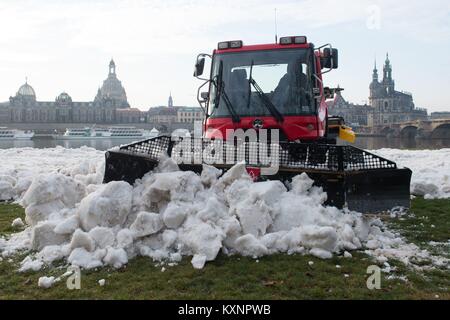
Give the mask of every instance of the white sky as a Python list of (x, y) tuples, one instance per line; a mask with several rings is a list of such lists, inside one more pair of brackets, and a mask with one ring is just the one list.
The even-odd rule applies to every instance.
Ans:
[[(99, 86), (106, 77), (109, 60), (113, 57), (117, 65), (118, 76), (124, 85), (131, 105), (144, 110), (151, 106), (167, 104), (168, 95), (171, 90), (175, 105), (196, 105), (195, 96), (199, 81), (192, 77), (194, 60), (198, 52), (211, 52), (219, 41), (241, 39), (248, 44), (273, 42), (274, 36), (274, 9), (277, 8), (279, 35), (307, 35), (309, 40), (318, 45), (330, 42), (340, 50), (340, 68), (326, 76), (326, 85), (333, 86), (339, 84), (345, 88), (344, 96), (352, 102), (361, 103), (367, 99), (374, 59), (376, 55), (380, 74), (386, 51), (389, 51), (397, 89), (413, 92), (416, 106), (426, 107), (431, 111), (450, 110), (450, 100), (447, 96), (450, 83), (450, 1), (446, 0), (306, 0), (302, 1), (280, 0), (276, 1), (260, 0), (233, 1), (193, 0), (64, 0), (0, 0), (0, 101), (6, 101), (27, 78), (36, 91), (38, 100), (54, 100), (59, 93), (66, 91), (77, 101), (89, 101), (93, 99)], [(376, 19), (378, 10), (380, 19)]]

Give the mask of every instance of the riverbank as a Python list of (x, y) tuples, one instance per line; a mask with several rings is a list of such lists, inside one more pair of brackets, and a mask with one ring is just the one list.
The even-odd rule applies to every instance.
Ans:
[[(53, 267), (48, 267), (37, 272), (16, 272), (24, 255), (19, 254), (13, 257), (0, 261), (0, 299), (450, 299), (450, 273), (448, 269), (436, 269), (425, 271), (413, 270), (394, 260), (389, 260), (391, 272), (381, 272), (381, 289), (369, 290), (366, 285), (367, 277), (367, 267), (375, 264), (385, 269), (385, 264), (376, 261), (362, 251), (354, 251), (351, 258), (339, 256), (324, 260), (309, 256), (280, 254), (261, 257), (257, 260), (245, 257), (220, 255), (216, 260), (209, 263), (201, 270), (192, 269), (189, 258), (185, 258), (176, 266), (163, 266), (145, 257), (133, 258), (127, 265), (119, 269), (105, 268), (81, 272), (81, 290), (67, 290), (65, 279), (47, 290), (37, 286), (39, 276), (60, 276), (67, 268), (62, 262)], [(412, 201), (411, 213), (397, 218), (384, 218), (385, 223), (402, 234), (407, 240), (413, 242), (421, 248), (431, 250), (436, 254), (448, 256), (450, 221), (450, 200), (426, 200), (417, 198)], [(17, 218), (24, 218), (24, 209), (17, 205), (1, 203), (0, 208), (0, 235), (5, 236), (15, 231), (10, 222)], [(105, 280), (105, 286), (98, 285), (101, 279)]]

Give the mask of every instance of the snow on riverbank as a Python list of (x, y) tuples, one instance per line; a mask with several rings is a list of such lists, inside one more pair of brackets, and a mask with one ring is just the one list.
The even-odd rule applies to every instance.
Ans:
[(450, 148), (437, 150), (411, 150), (385, 149), (373, 150), (372, 152), (387, 159), (394, 161), (400, 167), (407, 167), (412, 170), (411, 193), (415, 195), (423, 196), (428, 199), (441, 198), (450, 198)]
[(326, 196), (321, 189), (312, 186), (312, 182), (305, 174), (295, 177), (289, 190), (279, 181), (253, 183), (243, 165), (238, 165), (219, 178), (221, 172), (206, 165), (201, 176), (188, 172), (180, 172), (170, 159), (165, 159), (159, 168), (131, 186), (124, 182), (113, 182), (103, 185), (104, 153), (90, 148), (72, 149), (25, 149), (0, 150), (0, 180), (3, 184), (0, 194), (4, 197), (13, 197), (25, 208), (27, 228), (7, 239), (0, 239), (0, 256), (6, 257), (20, 250), (31, 250), (31, 254), (22, 261), (19, 271), (38, 270), (56, 260), (65, 259), (69, 264), (88, 269), (106, 265), (119, 268), (137, 255), (150, 257), (153, 261), (178, 262), (184, 256), (192, 256), (192, 266), (202, 269), (206, 262), (214, 260), (219, 252), (255, 257), (279, 252), (309, 254), (322, 258), (329, 258), (336, 254), (363, 248), (382, 262), (390, 258), (400, 259), (407, 264), (412, 260), (431, 260), (435, 265), (444, 266), (449, 262), (444, 259), (433, 257), (413, 245), (407, 244), (395, 234), (386, 229), (379, 219), (368, 218), (356, 213), (323, 206)]
[[(99, 184), (102, 179), (104, 164), (104, 152), (96, 150), (92, 148), (84, 147), (76, 149), (67, 149), (60, 146), (55, 148), (40, 149), (32, 148), (22, 148), (0, 149), (0, 200), (8, 200), (12, 198), (16, 199), (20, 198), (30, 185), (33, 179), (42, 173), (50, 173), (61, 172), (75, 178), (86, 179), (95, 179)], [(98, 175), (92, 176), (93, 173)]]

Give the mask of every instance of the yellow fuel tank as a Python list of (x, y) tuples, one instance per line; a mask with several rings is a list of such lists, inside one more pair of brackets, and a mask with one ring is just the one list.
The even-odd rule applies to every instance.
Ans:
[(349, 143), (354, 143), (356, 139), (356, 135), (354, 131), (349, 127), (341, 125), (339, 128), (339, 138), (346, 141), (351, 142)]

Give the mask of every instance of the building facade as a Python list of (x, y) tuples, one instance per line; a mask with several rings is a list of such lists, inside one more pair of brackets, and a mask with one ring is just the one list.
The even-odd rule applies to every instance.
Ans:
[(162, 106), (152, 107), (148, 109), (147, 116), (147, 122), (151, 123), (172, 124), (176, 123), (181, 124), (192, 124), (197, 121), (204, 121), (204, 114), (203, 110), (199, 107), (178, 106), (174, 106), (173, 99), (171, 92), (170, 92), (167, 106)]
[(123, 121), (127, 123), (145, 121), (145, 116), (137, 109), (130, 108), (127, 98), (125, 90), (116, 74), (116, 66), (113, 60), (110, 60), (108, 78), (104, 80), (103, 85), (99, 88), (93, 101), (85, 102), (80, 102), (74, 101), (68, 93), (64, 92), (57, 96), (54, 101), (37, 101), (36, 92), (28, 82), (21, 86), (15, 95), (9, 98), (9, 102), (0, 103), (0, 122), (5, 123), (95, 123), (100, 124), (115, 123)]
[(372, 107), (366, 104), (364, 105), (359, 105), (351, 103), (345, 100), (340, 91), (337, 92), (332, 100), (327, 101), (328, 106), (329, 110), (328, 111), (330, 115), (343, 117), (346, 123), (351, 126), (355, 128), (368, 125), (369, 113), (370, 115), (373, 111)]
[(177, 109), (173, 107), (162, 106), (159, 106), (155, 107), (150, 107), (147, 113), (147, 118), (148, 122), (153, 123), (171, 124), (177, 122)]
[(368, 124), (372, 126), (379, 125), (397, 123), (413, 120), (424, 119), (428, 118), (426, 109), (415, 108), (412, 95), (411, 93), (398, 91), (395, 90), (395, 82), (392, 76), (392, 67), (387, 53), (383, 71), (383, 79), (379, 82), (378, 72), (376, 62), (374, 68), (372, 76), (372, 81), (369, 87), (370, 91), (369, 100), (373, 110), (368, 120)]
[(376, 62), (372, 75), (372, 82), (370, 83), (369, 104), (360, 105), (351, 103), (345, 100), (340, 91), (336, 93), (334, 99), (327, 101), (330, 115), (338, 116), (342, 116), (347, 124), (364, 131), (365, 128), (382, 125), (386, 125), (408, 121), (422, 119), (428, 119), (427, 110), (423, 108), (416, 108), (411, 93), (395, 91), (395, 82), (392, 76), (392, 67), (387, 54), (383, 70), (383, 77), (380, 82)]
[(430, 116), (431, 119), (450, 119), (450, 111), (443, 111), (439, 112), (432, 112)]
[(204, 113), (202, 109), (198, 107), (178, 107), (177, 110), (177, 121), (180, 123), (193, 123), (197, 121), (203, 122), (204, 118)]
[(192, 124), (196, 121), (203, 121), (204, 115), (202, 109), (198, 107), (175, 106), (171, 107), (161, 106), (156, 107), (152, 107), (148, 110), (147, 115), (147, 122), (154, 123), (164, 123), (166, 124), (177, 123), (184, 124), (182, 123)]

